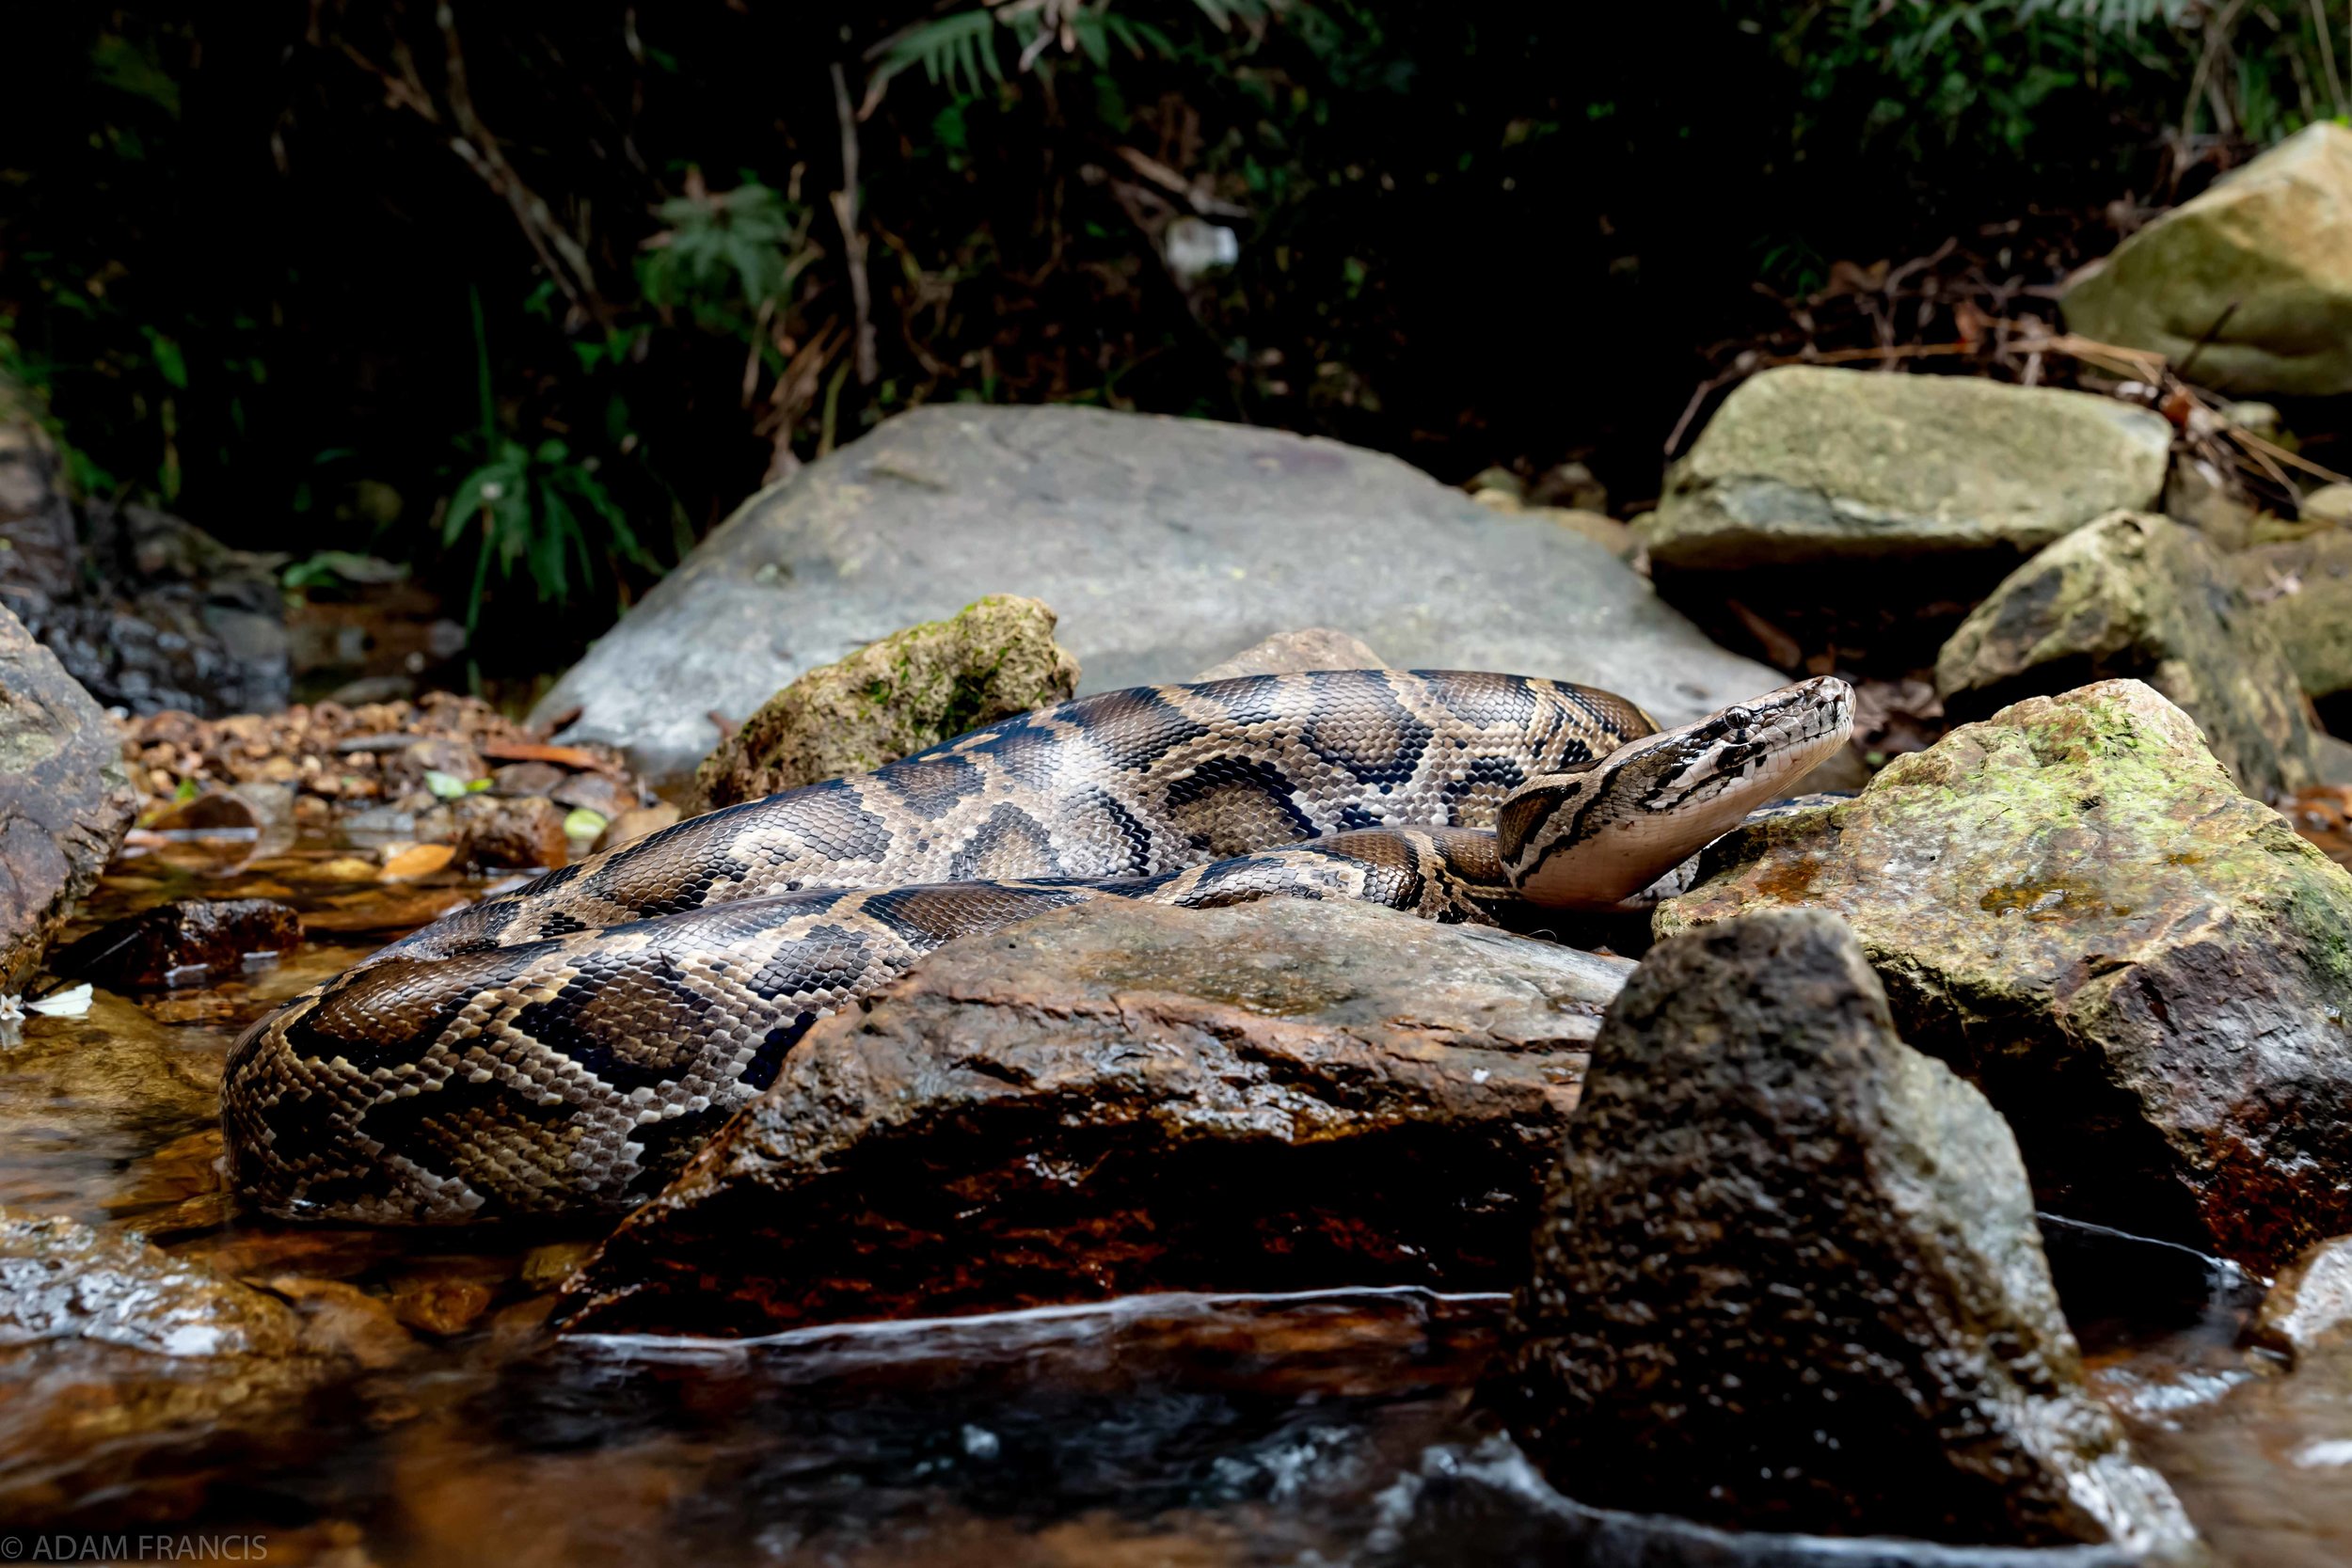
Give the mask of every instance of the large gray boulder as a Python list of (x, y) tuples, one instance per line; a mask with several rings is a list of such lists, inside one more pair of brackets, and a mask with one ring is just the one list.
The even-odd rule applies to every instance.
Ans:
[(914, 410), (750, 500), (554, 687), (536, 716), (582, 710), (567, 736), (611, 739), (658, 781), (681, 780), (718, 739), (710, 712), (739, 721), (801, 673), (912, 624), (947, 616), (986, 593), (1041, 598), (1059, 614), (1058, 640), (1081, 660), (1087, 691), (1181, 679), (1279, 630), (1323, 625), (1363, 638), (1401, 667), (1480, 668), (1577, 680), (1622, 691), (1671, 725), (1781, 684), (1775, 673), (1715, 647), (1606, 548), (1540, 519), (1500, 515), (1391, 457), (1320, 439), (1211, 422), (1066, 407), (1002, 408), (945, 405)]
[(2113, 1417), (2084, 1388), (2079, 1351), (2058, 1305), (2015, 1140), (1981, 1094), (1896, 1036), (1884, 993), (1846, 925), (1821, 911), (1758, 913), (1661, 943), (1628, 982), (1597, 1036), (1584, 1092), (1537, 1230), (1534, 1277), (1517, 1297), (1502, 1384), (1514, 1434), (1562, 1489), (1589, 1503), (1739, 1527), (2039, 1545), (2113, 1542), (2164, 1556), (2187, 1544), (2192, 1532), (2162, 1480), (2134, 1461)]
[(2165, 482), (2171, 428), (2157, 415), (2103, 397), (1961, 377), (1889, 374), (1792, 365), (1766, 371), (1737, 388), (1670, 474), (1659, 509), (1636, 529), (1657, 566), (1675, 570), (1723, 571), (1921, 555), (2017, 558), (2112, 510), (2153, 508)]
[(1936, 687), (1952, 719), (1975, 720), (2026, 696), (2050, 695), (2100, 679), (2143, 679), (2195, 720), (2214, 755), (2248, 793), (2268, 801), (2316, 782), (2312, 733), (2296, 670), (2226, 562), (2197, 531), (2162, 515), (2119, 512), (2044, 548), (2011, 575), (1972, 613), (1942, 649), (1935, 666)]
[(2233, 392), (2332, 395), (2352, 391), (2352, 128), (2316, 122), (2125, 240), (2108, 258), (2072, 281), (2062, 305), (2073, 330), (2107, 342), (2159, 352), (2179, 363), (2196, 356), (2189, 372), (2198, 383)]

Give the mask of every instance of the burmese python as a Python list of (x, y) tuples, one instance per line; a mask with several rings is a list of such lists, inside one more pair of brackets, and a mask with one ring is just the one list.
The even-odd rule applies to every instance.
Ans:
[(1566, 683), (1479, 673), (1340, 671), (1114, 691), (1067, 703), (978, 731), (867, 774), (791, 791), (689, 820), (445, 917), (259, 1021), (232, 1050), (222, 1090), (230, 1177), (246, 1198), (279, 1215), (390, 1223), (443, 1222), (635, 1204), (655, 1193), (736, 1109), (776, 1077), (783, 1056), (817, 1019), (874, 990), (942, 942), (1073, 903), (1115, 896), (1206, 907), (1270, 895), (1370, 899), (1443, 921), (1492, 922), (1507, 904), (1601, 907), (1632, 895), (1815, 766), (1846, 737), (1852, 693), (1836, 679), (1807, 681), (1662, 735), (1631, 702)]

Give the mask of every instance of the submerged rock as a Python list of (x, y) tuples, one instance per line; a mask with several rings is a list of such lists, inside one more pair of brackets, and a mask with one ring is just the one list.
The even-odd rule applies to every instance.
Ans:
[(660, 1197), (631, 1214), (566, 1289), (571, 1328), (748, 1335), (827, 1321), (959, 1314), (1165, 1290), (1264, 1291), (1392, 1283), (1492, 1290), (1518, 1274), (1534, 1206), (1581, 1077), (1585, 1045), (1629, 965), (1489, 929), (1440, 926), (1365, 904), (1277, 900), (1205, 911), (1112, 902), (1066, 911), (943, 947), (866, 1004), (819, 1022), (786, 1059), (781, 1075)]
[(132, 823), (135, 803), (113, 721), (7, 610), (0, 608), (0, 990), (16, 990), (74, 904), (88, 893)]
[(901, 627), (948, 614), (981, 593), (1024, 594), (1057, 608), (1057, 638), (1085, 666), (1087, 691), (1174, 680), (1280, 628), (1345, 626), (1401, 666), (1490, 670), (1578, 680), (1625, 693), (1666, 724), (1679, 724), (1780, 684), (1770, 671), (1718, 649), (1605, 548), (1536, 519), (1502, 515), (1391, 457), (1324, 440), (1207, 421), (1068, 407), (938, 405), (912, 410), (753, 499), (646, 595), (541, 702), (539, 718), (584, 710), (567, 735), (620, 743), (657, 784), (686, 777), (717, 738), (709, 714), (744, 715), (799, 675)]
[(1819, 911), (1763, 912), (1661, 942), (1629, 981), (1600, 1030), (1562, 1166), (1538, 1224), (1534, 1278), (1518, 1294), (1501, 1386), (1515, 1434), (1556, 1483), (1584, 1501), (1738, 1527), (2042, 1545), (2087, 1542), (2177, 1549), (2191, 1531), (2162, 1481), (2135, 1462), (2112, 1416), (2083, 1388), (2079, 1353), (2057, 1303), (2015, 1141), (1978, 1091), (1897, 1037), (1882, 989), (1843, 921)]
[(2180, 364), (2194, 355), (2194, 380), (2227, 391), (2325, 396), (2352, 391), (2352, 129), (2322, 121), (2312, 124), (2125, 239), (2106, 260), (2074, 277), (2064, 295), (2063, 309), (2072, 329), (2103, 341), (2154, 351)]
[(840, 661), (807, 672), (763, 704), (701, 764), (693, 784), (699, 810), (714, 809), (880, 767), (999, 720), (1070, 699), (1077, 689), (1079, 664), (1054, 641), (1055, 612), (1039, 601), (1000, 594), (980, 598), (948, 619), (918, 625), (881, 639)]
[(2248, 793), (2268, 801), (2315, 782), (2312, 729), (2295, 671), (2221, 558), (2192, 530), (2161, 515), (2117, 513), (2052, 544), (2010, 576), (1949, 639), (1936, 662), (1936, 687), (1950, 716), (1978, 718), (2024, 696), (2046, 695), (2111, 677), (2143, 679), (2195, 720), (2210, 750)]
[(2112, 510), (2153, 506), (2165, 483), (2171, 429), (2158, 415), (2106, 398), (1960, 377), (1885, 374), (1798, 366), (1764, 371), (1736, 388), (1670, 473), (1659, 508), (1636, 531), (1660, 569), (1713, 572), (1902, 556), (1977, 557), (2006, 564)]
[(69, 1220), (0, 1211), (0, 1516), (13, 1526), (94, 1516), (119, 1521), (141, 1514), (139, 1494), (151, 1470), (162, 1470), (164, 1488), (183, 1487), (192, 1456), (209, 1448), (231, 1453), (240, 1438), (262, 1424), (292, 1425), (302, 1394), (328, 1366), (306, 1347), (302, 1317), (281, 1301), (199, 1266), (180, 1262), (133, 1236), (99, 1231)]
[(299, 917), (291, 907), (267, 898), (176, 900), (108, 924), (51, 956), (51, 970), (121, 992), (201, 984), (237, 973), (249, 956), (281, 954), (296, 948), (304, 938)]
[(1886, 987), (1902, 1037), (1975, 1081), (2012, 1124), (2044, 1209), (2185, 1243), (2266, 1272), (2316, 1241), (2352, 1228), (2352, 876), (2231, 783), (2186, 716), (2141, 682), (2110, 680), (2054, 698), (2030, 698), (1887, 766), (1855, 800), (1745, 826), (1708, 853), (1703, 885), (1658, 910), (1661, 937), (1783, 905), (1832, 910), (1851, 922)]

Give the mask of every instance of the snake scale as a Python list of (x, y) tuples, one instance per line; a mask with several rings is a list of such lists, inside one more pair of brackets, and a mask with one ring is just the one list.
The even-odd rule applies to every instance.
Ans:
[(238, 1041), (225, 1069), (223, 1114), (231, 1180), (249, 1202), (286, 1217), (439, 1224), (633, 1205), (655, 1194), (735, 1111), (776, 1077), (785, 1054), (818, 1019), (871, 992), (944, 942), (1089, 899), (1127, 898), (1204, 907), (1274, 895), (1371, 900), (1442, 921), (1493, 923), (1514, 904), (1599, 908), (1632, 895), (1803, 775), (1846, 738), (1852, 693), (1836, 679), (1810, 680), (1662, 734), (1627, 699), (1563, 682), (1478, 673), (1336, 671), (1120, 690), (1075, 700), (985, 728), (866, 774), (802, 788), (688, 820), (444, 917), (262, 1019)]

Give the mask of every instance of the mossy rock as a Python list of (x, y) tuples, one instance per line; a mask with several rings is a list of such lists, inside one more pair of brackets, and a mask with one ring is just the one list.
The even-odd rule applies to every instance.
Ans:
[(2315, 782), (2312, 727), (2296, 672), (2238, 581), (2238, 573), (2194, 531), (2161, 515), (2117, 512), (2049, 546), (2010, 576), (1958, 628), (1936, 659), (1936, 685), (1949, 713), (1960, 719), (1978, 718), (2020, 698), (2066, 690), (2099, 679), (2143, 679), (2194, 719), (2211, 751), (2247, 792), (2267, 801)]
[(836, 663), (808, 672), (768, 701), (702, 763), (693, 784), (698, 810), (713, 809), (845, 775), (865, 772), (999, 720), (1072, 698), (1080, 673), (1076, 659), (1054, 641), (1055, 612), (1040, 600), (991, 594), (945, 621), (922, 624), (885, 637)]
[(1975, 1081), (2013, 1125), (2043, 1209), (2192, 1245), (2268, 1272), (2316, 1241), (2352, 1231), (2352, 878), (2230, 781), (2186, 715), (2145, 684), (2122, 679), (2017, 704), (1888, 766), (1857, 799), (1746, 827), (1708, 852), (1698, 888), (1661, 907), (1654, 923), (1661, 937), (1780, 905), (1828, 908), (1851, 922), (1886, 989), (1901, 1036)]

